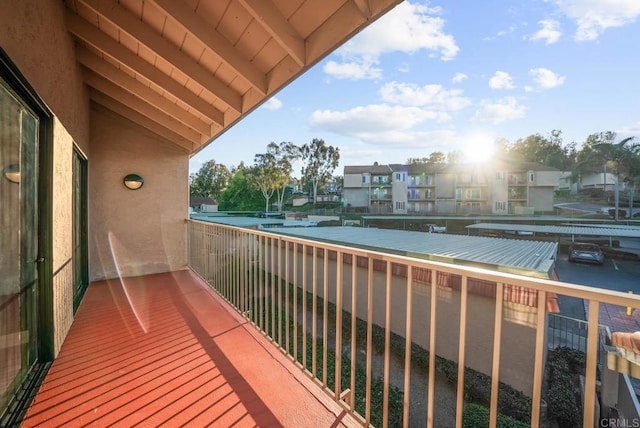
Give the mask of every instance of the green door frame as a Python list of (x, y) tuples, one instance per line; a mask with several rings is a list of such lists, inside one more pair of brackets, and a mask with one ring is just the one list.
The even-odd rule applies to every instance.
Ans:
[[(38, 242), (37, 273), (38, 277), (37, 292), (38, 296), (37, 311), (38, 320), (37, 325), (38, 334), (37, 361), (33, 369), (34, 374), (25, 382), (27, 389), (36, 389), (39, 383), (34, 377), (41, 378), (46, 372), (41, 368), (54, 359), (53, 276), (53, 233), (53, 183), (53, 117), (50, 111), (3, 49), (0, 47), (0, 74), (11, 89), (36, 115), (40, 121), (37, 146), (38, 154), (38, 228), (37, 232)], [(18, 398), (9, 417), (11, 421), (25, 411), (32, 397), (32, 391), (25, 391)]]
[(85, 156), (74, 146), (73, 157), (73, 200), (73, 228), (74, 240), (73, 244), (74, 296), (73, 309), (75, 313), (81, 301), (88, 286), (88, 174), (88, 162)]

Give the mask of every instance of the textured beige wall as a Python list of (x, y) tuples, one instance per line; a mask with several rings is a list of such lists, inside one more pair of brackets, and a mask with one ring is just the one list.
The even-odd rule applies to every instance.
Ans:
[(51, 177), (53, 189), (53, 270), (55, 274), (53, 280), (54, 354), (57, 354), (73, 319), (73, 286), (72, 263), (66, 264), (72, 256), (72, 157), (74, 140), (86, 154), (89, 144), (89, 103), (87, 93), (82, 81), (79, 67), (76, 62), (73, 42), (65, 26), (63, 13), (64, 5), (62, 1), (23, 0), (19, 1), (0, 0), (0, 45), (54, 115), (53, 130), (53, 177)]
[(87, 92), (82, 82), (80, 68), (76, 62), (73, 41), (65, 26), (63, 2), (58, 0), (0, 0), (0, 45), (6, 52), (35, 90), (61, 122), (84, 152), (88, 152), (89, 132), (89, 113)]
[(73, 295), (74, 291), (73, 272), (73, 263), (69, 262), (73, 255), (73, 203), (72, 198), (73, 170), (72, 166), (73, 152), (73, 139), (57, 118), (54, 118), (53, 133), (54, 144), (53, 149), (53, 177), (52, 181), (53, 191), (53, 270), (54, 274), (53, 283), (54, 350), (56, 356), (59, 351), (73, 320)]
[(73, 173), (72, 169), (73, 149), (73, 139), (56, 117), (54, 121), (53, 173), (54, 173), (52, 184), (53, 188), (53, 270), (55, 272), (72, 257), (72, 230), (73, 210), (72, 195)]
[[(90, 222), (89, 229), (90, 265), (90, 281), (120, 276), (135, 276), (186, 268), (187, 263), (186, 246), (186, 219), (188, 215), (188, 156), (160, 137), (116, 114), (92, 103), (91, 110), (91, 158), (89, 162)], [(132, 192), (123, 186), (123, 177), (130, 173), (136, 173), (144, 177), (144, 187)]]

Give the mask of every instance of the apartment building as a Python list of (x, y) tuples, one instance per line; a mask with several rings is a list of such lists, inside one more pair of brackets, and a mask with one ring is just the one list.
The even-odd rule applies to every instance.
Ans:
[(407, 165), (399, 164), (363, 166), (344, 166), (344, 195), (346, 206), (357, 207), (368, 207), (369, 211), (375, 213), (416, 214), (466, 214), (527, 215), (553, 211), (554, 190), (558, 185), (561, 173), (559, 170), (531, 162), (494, 162), (480, 165), (464, 164), (415, 164)]

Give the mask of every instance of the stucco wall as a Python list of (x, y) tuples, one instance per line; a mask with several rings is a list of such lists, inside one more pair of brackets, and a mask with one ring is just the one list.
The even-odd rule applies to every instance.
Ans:
[(74, 141), (87, 154), (89, 147), (89, 103), (87, 93), (82, 81), (80, 69), (76, 62), (73, 41), (65, 26), (63, 1), (22, 0), (18, 1), (0, 0), (0, 45), (28, 82), (54, 115), (53, 126), (53, 175), (51, 179), (53, 202), (52, 233), (53, 237), (52, 260), (54, 274), (52, 287), (53, 299), (53, 312), (54, 356), (58, 352), (73, 319), (73, 265), (68, 262), (72, 256), (72, 157)]
[[(188, 156), (169, 142), (122, 117), (99, 106), (91, 104), (91, 158), (89, 162), (89, 212), (90, 280), (150, 274), (185, 268), (187, 263), (186, 246), (186, 219), (188, 215)], [(129, 190), (123, 186), (123, 177), (134, 172), (144, 177), (144, 187), (135, 191)]]
[(87, 154), (89, 139), (89, 122), (88, 95), (81, 78), (81, 70), (75, 59), (75, 53), (73, 41), (65, 26), (64, 17), (64, 2), (56, 0), (0, 0), (0, 46), (4, 49), (15, 64), (83, 151)]
[(529, 205), (534, 207), (535, 212), (552, 212), (554, 209), (554, 195), (553, 188), (549, 187), (529, 187)]

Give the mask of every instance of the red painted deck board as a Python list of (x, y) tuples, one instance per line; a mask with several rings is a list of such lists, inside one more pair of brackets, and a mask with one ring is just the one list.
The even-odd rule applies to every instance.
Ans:
[(358, 426), (355, 420), (332, 401), (297, 367), (230, 307), (190, 270), (98, 282), (90, 285), (63, 346), (25, 418), (22, 427), (84, 426), (137, 427), (209, 426), (268, 427), (272, 426), (303, 427)]

